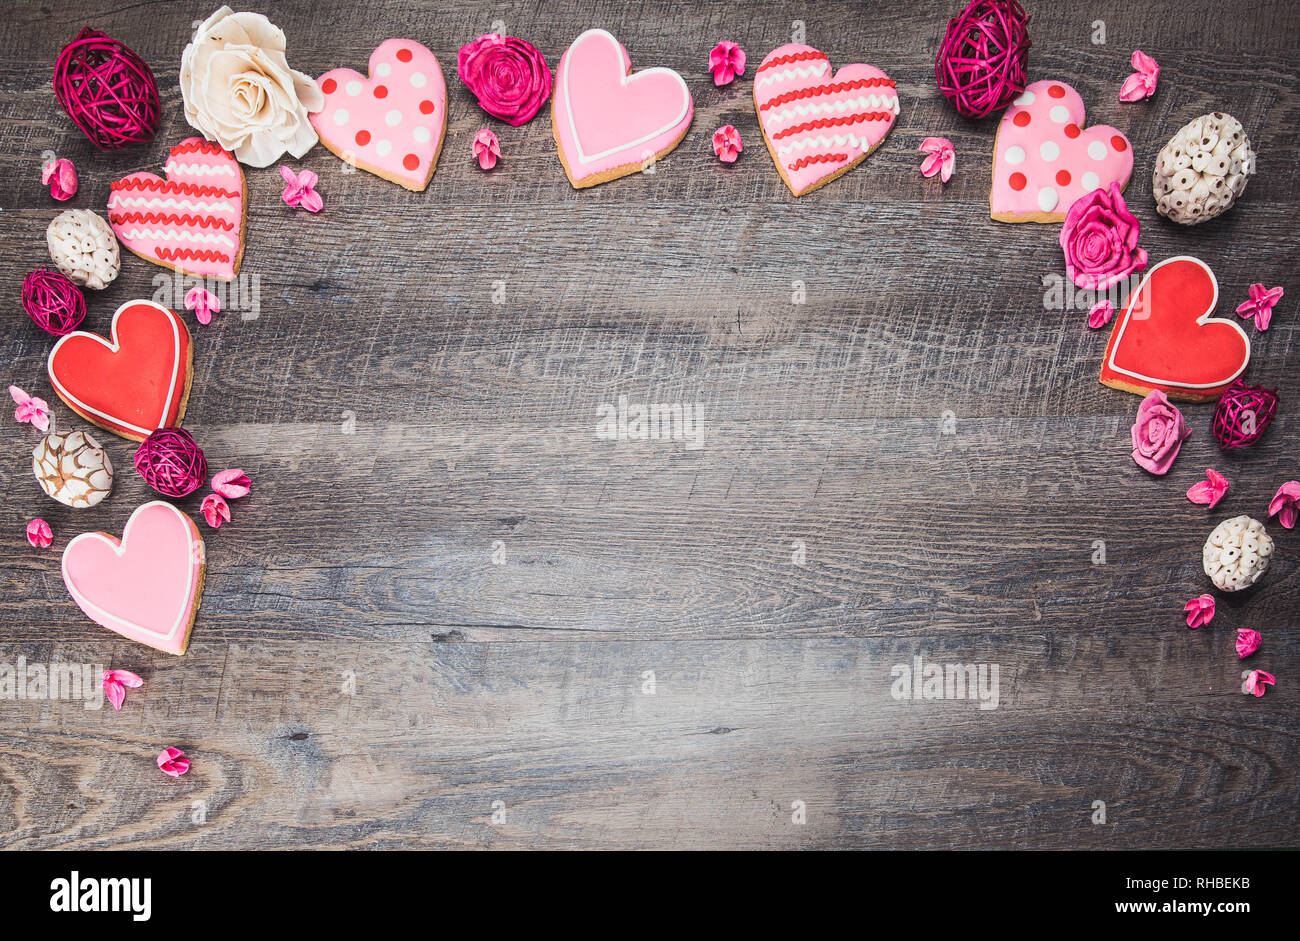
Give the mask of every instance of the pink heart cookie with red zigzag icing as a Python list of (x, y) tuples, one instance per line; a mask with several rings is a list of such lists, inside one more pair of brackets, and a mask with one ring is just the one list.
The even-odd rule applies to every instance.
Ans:
[(1127, 136), (1106, 124), (1083, 129), (1085, 110), (1082, 98), (1071, 86), (1053, 79), (1032, 83), (1012, 104), (1001, 118), (995, 143), (990, 200), (991, 219), (1007, 222), (1063, 222), (1071, 203), (1096, 188), (1108, 189), (1113, 182), (1125, 187), (1133, 169), (1133, 151)]
[(880, 68), (860, 63), (848, 64), (832, 74), (829, 57), (815, 48), (801, 44), (786, 44), (770, 52), (755, 72), (753, 94), (761, 130), (780, 175), (796, 197), (826, 185), (858, 164), (880, 145), (900, 114), (895, 84)]
[(70, 540), (62, 555), (62, 574), (71, 597), (92, 620), (130, 639), (172, 654), (184, 654), (203, 589), (205, 570), (204, 543), (193, 521), (169, 502), (154, 501), (138, 507), (127, 522), (121, 540), (101, 532), (83, 533)]
[(135, 172), (111, 184), (108, 208), (110, 225), (123, 246), (145, 260), (189, 274), (231, 281), (237, 273), (242, 259), (247, 200), (244, 174), (233, 156), (218, 145), (193, 136), (172, 148), (165, 166), (167, 180), (147, 172)]
[(444, 140), (447, 116), (446, 87), (439, 61), (429, 49), (414, 40), (396, 38), (383, 41), (370, 56), (368, 78), (349, 68), (336, 68), (325, 73), (317, 80), (325, 99), (323, 109), (308, 116), (324, 145), (336, 155), (362, 169), (414, 191), (424, 191), (434, 173)]

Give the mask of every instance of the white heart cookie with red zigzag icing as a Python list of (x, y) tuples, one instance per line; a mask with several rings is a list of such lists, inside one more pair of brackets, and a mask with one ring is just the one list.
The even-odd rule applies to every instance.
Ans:
[(761, 130), (780, 175), (796, 197), (826, 185), (858, 164), (880, 145), (900, 114), (895, 82), (877, 67), (860, 63), (848, 64), (832, 74), (829, 57), (815, 48), (801, 44), (786, 44), (770, 52), (755, 72), (753, 94)]
[(110, 225), (122, 245), (145, 260), (185, 273), (231, 281), (237, 274), (243, 255), (247, 194), (243, 172), (235, 158), (219, 146), (194, 136), (172, 148), (165, 166), (167, 180), (147, 172), (135, 172), (111, 184), (108, 208)]

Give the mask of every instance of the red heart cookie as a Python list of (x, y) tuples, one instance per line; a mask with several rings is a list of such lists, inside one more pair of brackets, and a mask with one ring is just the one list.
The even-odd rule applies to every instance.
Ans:
[(815, 48), (801, 44), (786, 44), (770, 52), (755, 72), (753, 95), (762, 133), (780, 175), (796, 197), (825, 185), (856, 166), (880, 145), (898, 117), (899, 104), (894, 81), (876, 67), (859, 63), (845, 65), (832, 74), (829, 57)]
[(1218, 302), (1218, 283), (1208, 265), (1192, 256), (1175, 256), (1160, 262), (1146, 273), (1137, 290), (1131, 295), (1122, 315), (1116, 319), (1099, 378), (1104, 385), (1144, 395), (1157, 388), (1170, 397), (1192, 402), (1217, 399), (1224, 389), (1246, 370), (1250, 356), (1250, 339), (1235, 322), (1210, 317)]
[(75, 412), (96, 425), (128, 439), (140, 441), (159, 428), (181, 425), (192, 379), (192, 351), (190, 334), (179, 315), (149, 300), (135, 300), (123, 304), (113, 316), (109, 341), (93, 333), (78, 331), (61, 338), (52, 349), (48, 361), (48, 374), (58, 396)]
[(159, 265), (192, 274), (230, 280), (237, 274), (242, 257), (247, 203), (244, 175), (234, 157), (217, 145), (194, 136), (172, 148), (166, 166), (167, 180), (146, 172), (133, 173), (111, 184), (108, 206), (110, 225), (122, 244), (138, 256)]
[(991, 219), (1007, 222), (1063, 222), (1072, 202), (1096, 188), (1109, 189), (1114, 182), (1122, 188), (1128, 183), (1133, 167), (1133, 150), (1126, 136), (1111, 126), (1099, 125), (1084, 129), (1085, 105), (1076, 90), (1063, 82), (1048, 80), (1033, 83), (1011, 104), (1000, 120), (995, 145), (990, 203)]

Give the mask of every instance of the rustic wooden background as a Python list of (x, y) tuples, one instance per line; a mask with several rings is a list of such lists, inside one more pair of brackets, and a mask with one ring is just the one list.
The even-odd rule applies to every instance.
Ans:
[[(145, 676), (120, 714), (67, 702), (0, 701), (0, 844), (10, 847), (895, 847), (1222, 847), (1297, 844), (1300, 791), (1300, 534), (1270, 526), (1278, 549), (1270, 574), (1250, 597), (1226, 599), (1210, 629), (1187, 631), (1181, 604), (1206, 589), (1200, 547), (1215, 522), (1242, 512), (1261, 517), (1279, 482), (1300, 477), (1297, 238), (1300, 13), (1286, 0), (1232, 9), (1206, 2), (1033, 3), (1031, 76), (1073, 82), (1098, 120), (1126, 130), (1140, 158), (1128, 194), (1153, 259), (1193, 252), (1216, 270), (1226, 316), (1255, 280), (1289, 289), (1268, 333), (1253, 331), (1252, 380), (1281, 386), (1282, 413), (1264, 442), (1242, 455), (1221, 455), (1209, 434), (1210, 406), (1184, 409), (1195, 431), (1168, 478), (1150, 478), (1128, 456), (1137, 398), (1097, 384), (1105, 334), (1085, 328), (1086, 311), (1044, 309), (1042, 277), (1064, 273), (1055, 226), (993, 224), (986, 211), (994, 123), (959, 119), (936, 92), (931, 57), (956, 0), (864, 4), (355, 2), (266, 2), (253, 4), (288, 32), (290, 63), (309, 74), (363, 64), (378, 41), (400, 34), (431, 46), (448, 76), (451, 121), (438, 172), (422, 195), (356, 172), (319, 147), (299, 163), (321, 174), (322, 215), (287, 210), (276, 169), (253, 170), (245, 272), (260, 279), (260, 317), (230, 312), (195, 330), (195, 378), (186, 421), (215, 467), (243, 466), (256, 488), (208, 543), (208, 584), (187, 656), (175, 659), (117, 639), (82, 616), (61, 585), (58, 550), (80, 530), (116, 532), (149, 493), (130, 468), (133, 446), (107, 435), (119, 482), (109, 503), (74, 513), (43, 497), (29, 472), (34, 430), (0, 422), (0, 660), (104, 662)], [(162, 164), (168, 147), (189, 134), (176, 81), (181, 49), (213, 3), (8, 3), (0, 27), (0, 280), (5, 290), (4, 379), (55, 402), (42, 365), (51, 343), (20, 311), (19, 281), (47, 259), (42, 231), (59, 208), (38, 181), (45, 150), (74, 159), (82, 178), (73, 206), (103, 210), (111, 179)], [(683, 72), (697, 103), (692, 131), (655, 172), (575, 193), (557, 161), (547, 112), (517, 130), (486, 117), (454, 76), (457, 47), (496, 22), (539, 45), (552, 64), (582, 28), (609, 27), (640, 66), (667, 65)], [(869, 162), (822, 191), (793, 200), (765, 154), (750, 100), (752, 69), (799, 21), (836, 64), (870, 60), (898, 80), (903, 115)], [(164, 125), (151, 145), (99, 154), (59, 111), (48, 81), (57, 51), (87, 23), (129, 43), (154, 66), (163, 92)], [(1238, 207), (1213, 224), (1184, 229), (1157, 217), (1149, 192), (1154, 154), (1187, 119), (1220, 108), (1242, 119), (1259, 154), (1258, 173)], [(890, 669), (920, 654), (930, 661), (999, 663), (1002, 704), (894, 701)], [(699, 402), (705, 410), (705, 446), (597, 440), (599, 407), (625, 394), (632, 403)], [(159, 269), (125, 253), (121, 277), (90, 300), (87, 328), (103, 331), (119, 302), (152, 294)], [(1238, 625), (1264, 631), (1255, 665), (1280, 678), (1263, 700), (1244, 696), (1232, 642)], [(1154, 100), (1122, 105), (1115, 96), (1138, 46), (1164, 69)], [(959, 160), (950, 185), (920, 178), (918, 143), (929, 134), (952, 138)], [(709, 49), (725, 37), (748, 50), (749, 75), (717, 90), (705, 69)], [(1210, 514), (1182, 496), (1208, 464), (1233, 480), (1229, 498)], [(734, 167), (713, 159), (710, 134), (725, 122), (740, 128), (747, 150)], [(478, 170), (469, 143), (484, 125), (497, 131), (505, 157), (493, 173)], [(169, 743), (189, 752), (194, 769), (178, 781), (158, 774), (153, 755)], [(56, 530), (54, 550), (30, 550), (22, 528), (39, 514)]]

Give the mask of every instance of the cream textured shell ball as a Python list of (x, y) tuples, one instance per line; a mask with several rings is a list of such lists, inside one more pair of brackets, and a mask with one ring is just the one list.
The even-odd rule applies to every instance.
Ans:
[(33, 471), (45, 494), (63, 504), (76, 509), (96, 506), (111, 492), (114, 476), (112, 465), (107, 453), (90, 434), (78, 430), (67, 434), (50, 433), (39, 442), (33, 452)]
[(1230, 115), (1217, 112), (1197, 117), (1178, 131), (1157, 156), (1153, 177), (1153, 195), (1160, 213), (1179, 223), (1193, 225), (1213, 219), (1230, 209), (1245, 189), (1248, 178), (1255, 170), (1255, 155), (1242, 125)]
[(1204, 546), (1203, 555), (1204, 571), (1219, 589), (1230, 592), (1250, 587), (1261, 577), (1271, 561), (1274, 546), (1262, 523), (1244, 514), (1223, 522), (1213, 530)]
[(117, 277), (120, 270), (120, 255), (118, 242), (112, 230), (103, 218), (90, 210), (69, 209), (56, 216), (47, 228), (47, 241), (51, 258), (59, 271), (75, 283), (96, 290), (102, 290)]

